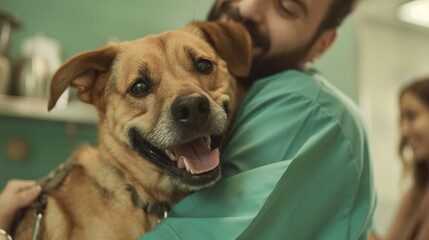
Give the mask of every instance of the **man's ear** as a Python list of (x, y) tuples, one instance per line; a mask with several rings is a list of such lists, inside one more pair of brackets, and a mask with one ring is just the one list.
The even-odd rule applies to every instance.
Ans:
[(94, 104), (95, 99), (94, 98), (93, 90), (103, 88), (100, 84), (104, 84), (106, 83), (96, 82), (100, 75), (109, 71), (118, 51), (118, 48), (115, 44), (110, 46), (82, 53), (73, 57), (60, 67), (54, 75), (50, 87), (50, 97), (48, 105), (48, 111), (52, 110), (59, 98), (69, 85), (78, 89), (78, 97), (81, 101)]
[(307, 54), (306, 62), (311, 62), (317, 59), (325, 53), (332, 45), (335, 41), (337, 36), (337, 30), (335, 29), (331, 29), (329, 30), (325, 30), (319, 37), (312, 47), (308, 55)]
[[(227, 65), (232, 74), (239, 77), (245, 77), (249, 74), (251, 65), (252, 55), (251, 51), (252, 49), (252, 45), (250, 36), (245, 27), (240, 24), (236, 23), (205, 22), (204, 22), (192, 22), (187, 27), (190, 31), (199, 35), (212, 45), (221, 58), (227, 62)], [(196, 33), (195, 30), (199, 30)]]

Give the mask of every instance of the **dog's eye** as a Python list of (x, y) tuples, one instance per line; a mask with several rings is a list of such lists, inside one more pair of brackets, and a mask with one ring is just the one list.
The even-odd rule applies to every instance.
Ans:
[(206, 74), (210, 73), (213, 68), (213, 65), (211, 61), (206, 59), (199, 59), (196, 64), (197, 71), (200, 73)]
[(145, 82), (141, 80), (138, 80), (130, 87), (129, 92), (132, 95), (136, 97), (142, 97), (146, 95), (150, 89), (149, 85)]

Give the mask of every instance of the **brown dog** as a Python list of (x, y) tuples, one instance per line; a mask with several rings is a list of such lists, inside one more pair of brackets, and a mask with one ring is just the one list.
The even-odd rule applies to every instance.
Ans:
[[(78, 88), (78, 99), (95, 106), (99, 114), (99, 147), (85, 146), (76, 151), (67, 165), (45, 181), (46, 207), (43, 212), (38, 239), (137, 239), (155, 226), (166, 210), (174, 203), (190, 192), (212, 185), (220, 178), (219, 142), (227, 129), (233, 111), (237, 106), (242, 96), (235, 78), (247, 76), (250, 67), (251, 51), (250, 38), (242, 25), (232, 23), (196, 22), (181, 30), (167, 32), (133, 41), (120, 43), (80, 54), (65, 63), (55, 74), (51, 87), (51, 96), (48, 108), (52, 109), (60, 96), (69, 85)], [(14, 240), (30, 239), (34, 229), (34, 209), (29, 209), (18, 227)]]

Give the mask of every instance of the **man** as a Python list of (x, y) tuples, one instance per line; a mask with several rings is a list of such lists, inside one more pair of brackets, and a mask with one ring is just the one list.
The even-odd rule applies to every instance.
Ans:
[(314, 70), (305, 70), (308, 64), (322, 55), (332, 44), (336, 37), (336, 29), (353, 8), (357, 0), (217, 0), (208, 16), (210, 20), (241, 22), (249, 31), (254, 43), (252, 72), (246, 81), (250, 87), (233, 124), (230, 137), (222, 155), (224, 163), (224, 175), (222, 180), (214, 187), (192, 194), (175, 206), (168, 217), (141, 239), (284, 239), (303, 240), (326, 239), (332, 240), (355, 239), (366, 239), (371, 226), (375, 200), (367, 136), (358, 112), (353, 104)]

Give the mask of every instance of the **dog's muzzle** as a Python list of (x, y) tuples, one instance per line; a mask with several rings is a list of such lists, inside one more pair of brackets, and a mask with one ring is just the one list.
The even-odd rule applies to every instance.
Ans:
[[(191, 190), (197, 190), (212, 184), (220, 178), (220, 147), (225, 129), (227, 115), (223, 109), (221, 115), (218, 110), (223, 108), (217, 106), (211, 107), (210, 102), (204, 95), (192, 95), (178, 96), (170, 107), (170, 118), (172, 127), (167, 131), (162, 134), (154, 134), (149, 136), (145, 136), (136, 128), (132, 128), (129, 132), (129, 134), (133, 149), (146, 159), (154, 164), (171, 177), (174, 182), (181, 187)], [(154, 135), (156, 135), (156, 139), (160, 139), (159, 135), (163, 135), (162, 140), (166, 138), (170, 139), (169, 143), (162, 145), (153, 143)]]
[(222, 136), (207, 136), (199, 137), (164, 150), (158, 148), (149, 143), (134, 127), (129, 133), (133, 149), (141, 156), (154, 164), (165, 173), (173, 179), (171, 180), (181, 188), (193, 191), (209, 186), (213, 184), (220, 179), (221, 172), (220, 165), (220, 144), (222, 140)]

